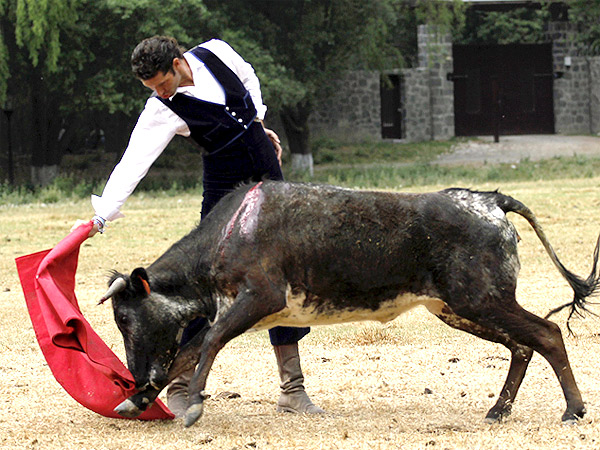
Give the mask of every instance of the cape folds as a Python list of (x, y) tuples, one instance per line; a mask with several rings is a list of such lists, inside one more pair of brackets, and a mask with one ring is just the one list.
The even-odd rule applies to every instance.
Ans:
[[(121, 418), (113, 409), (136, 392), (134, 379), (126, 367), (94, 331), (82, 315), (75, 294), (75, 277), (80, 246), (86, 240), (93, 225), (91, 221), (74, 230), (52, 249), (16, 258), (17, 268), (33, 327), (43, 354), (56, 380), (75, 400), (87, 408), (106, 417)], [(141, 420), (173, 419), (175, 415), (158, 399), (155, 404), (140, 416)]]

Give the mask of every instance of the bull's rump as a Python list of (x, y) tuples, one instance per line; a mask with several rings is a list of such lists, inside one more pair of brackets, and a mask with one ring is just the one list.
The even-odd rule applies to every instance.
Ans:
[(251, 228), (240, 218), (236, 224), (228, 220), (215, 273), (226, 271), (229, 285), (223, 290), (234, 293), (231, 274), (251, 264), (259, 264), (286, 293), (287, 306), (284, 310), (261, 321), (257, 326), (326, 324), (360, 320), (388, 321), (419, 303), (434, 308), (464, 300), (453, 298), (453, 293), (460, 292), (462, 297), (486, 291), (493, 292), (496, 286), (515, 287), (518, 265), (514, 228), (493, 201), (494, 193), (475, 193), (465, 190), (455, 190), (424, 194), (354, 191), (326, 186), (302, 185), (282, 183), (266, 183), (260, 187), (261, 198), (242, 210), (241, 217), (257, 219)]

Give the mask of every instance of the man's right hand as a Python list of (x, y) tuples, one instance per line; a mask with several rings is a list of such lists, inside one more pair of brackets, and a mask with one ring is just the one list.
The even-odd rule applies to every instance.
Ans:
[[(72, 232), (77, 228), (82, 225), (87, 223), (90, 221), (86, 221), (78, 219), (72, 227), (70, 231)], [(96, 223), (94, 223), (93, 226), (88, 235), (88, 237), (93, 237), (99, 230), (99, 225)]]

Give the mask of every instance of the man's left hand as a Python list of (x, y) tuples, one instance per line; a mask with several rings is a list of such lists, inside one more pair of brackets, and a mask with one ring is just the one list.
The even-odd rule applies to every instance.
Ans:
[(280, 144), (280, 139), (279, 137), (273, 130), (265, 128), (264, 130), (266, 134), (272, 143), (275, 149), (276, 153), (280, 165), (280, 167), (282, 163), (281, 159), (282, 153), (282, 148)]

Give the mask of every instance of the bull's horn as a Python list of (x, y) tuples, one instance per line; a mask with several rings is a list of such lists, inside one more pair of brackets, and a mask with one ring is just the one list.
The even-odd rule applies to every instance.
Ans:
[(117, 293), (123, 291), (126, 287), (127, 283), (125, 279), (121, 277), (119, 277), (114, 280), (105, 294), (100, 298), (99, 304), (103, 303)]

